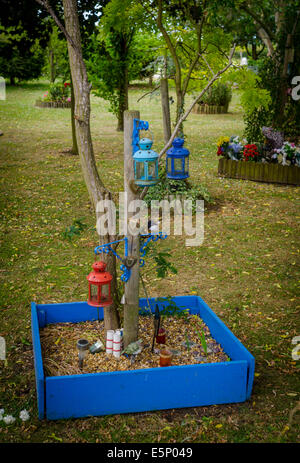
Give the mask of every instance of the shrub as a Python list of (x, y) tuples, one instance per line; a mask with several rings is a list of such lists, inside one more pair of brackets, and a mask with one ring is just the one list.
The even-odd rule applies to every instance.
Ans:
[(185, 180), (174, 180), (166, 178), (166, 173), (165, 169), (161, 169), (159, 173), (160, 180), (156, 185), (149, 188), (147, 193), (144, 199), (149, 207), (151, 206), (151, 201), (154, 200), (160, 201), (164, 199), (169, 199), (169, 196), (179, 197), (184, 197), (185, 199), (189, 199), (193, 201), (192, 209), (193, 213), (196, 211), (196, 200), (203, 200), (207, 202), (213, 202), (212, 198), (208, 190), (202, 184), (196, 185), (192, 185), (189, 181)]
[(232, 96), (231, 88), (226, 84), (219, 82), (218, 83), (214, 85), (204, 94), (202, 98), (202, 102), (209, 105), (224, 106), (228, 109), (229, 104), (231, 100)]
[(67, 82), (63, 83), (55, 83), (50, 85), (49, 90), (49, 91), (45, 93), (44, 97), (44, 101), (61, 102), (71, 101), (70, 100), (70, 84)]

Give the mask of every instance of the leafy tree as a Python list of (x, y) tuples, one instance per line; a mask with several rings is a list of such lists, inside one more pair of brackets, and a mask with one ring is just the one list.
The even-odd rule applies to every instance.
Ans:
[(0, 0), (1, 19), (0, 20), (0, 75), (6, 78), (9, 78), (11, 83), (14, 84), (16, 79), (20, 81), (40, 77), (44, 63), (43, 50), (45, 47), (47, 39), (47, 32), (43, 25), (43, 15), (39, 15), (39, 8), (34, 0), (29, 0), (26, 2), (19, 0), (12, 2), (8, 0)]
[[(167, 47), (173, 63), (175, 72), (173, 76), (176, 94), (176, 116), (175, 123), (176, 125), (184, 113), (185, 99), (186, 94), (193, 89), (197, 90), (204, 87), (210, 77), (209, 73), (214, 74), (215, 70), (220, 68), (220, 63), (224, 64), (224, 51), (229, 50), (230, 46), (229, 41), (222, 31), (212, 30), (211, 24), (211, 17), (214, 13), (211, 9), (210, 3), (206, 0), (158, 0), (156, 1), (143, 2), (144, 8), (148, 16), (148, 20), (154, 21), (164, 40)], [(208, 63), (208, 57), (212, 50), (214, 50), (215, 63)], [(181, 123), (179, 130), (179, 134), (183, 135), (183, 127)], [(219, 53), (219, 60), (215, 59)], [(197, 80), (198, 84), (194, 85)]]
[(31, 42), (28, 36), (27, 32), (20, 27), (14, 26), (7, 28), (0, 26), (0, 74), (5, 78), (10, 79), (10, 83), (14, 86), (16, 79), (22, 81), (37, 78), (41, 75), (44, 58), (44, 53), (40, 46), (38, 38)]
[(128, 87), (130, 79), (137, 75), (137, 70), (134, 66), (134, 60), (137, 49), (135, 45), (134, 37), (141, 21), (142, 8), (129, 0), (112, 0), (104, 9), (99, 27), (97, 36), (93, 38), (92, 45), (90, 48), (91, 56), (88, 63), (88, 68), (90, 72), (91, 76), (97, 87), (96, 94), (110, 102), (110, 109), (117, 117), (118, 123), (117, 130), (123, 131), (123, 115), (125, 110), (128, 109)]
[[(261, 106), (259, 100), (253, 112), (253, 116), (255, 120), (261, 119), (262, 125), (270, 124), (275, 128), (285, 131), (285, 135), (297, 135), (300, 131), (300, 108), (298, 103), (291, 98), (290, 93), (292, 77), (299, 74), (300, 64), (300, 0), (265, 0), (258, 2), (251, 0), (246, 2), (241, 0), (233, 2), (229, 0), (222, 0), (217, 5), (218, 15), (223, 13), (219, 10), (227, 11), (229, 20), (226, 27), (230, 27), (235, 30), (240, 43), (245, 43), (245, 38), (236, 23), (244, 24), (244, 30), (250, 32), (255, 41), (265, 47), (266, 52), (257, 63), (259, 81), (256, 86), (257, 89), (265, 89), (270, 94), (271, 102), (267, 111)], [(247, 125), (251, 123), (251, 115), (247, 113)]]
[(65, 38), (61, 36), (61, 32), (56, 25), (52, 22), (52, 31), (50, 35), (46, 50), (46, 63), (43, 70), (45, 74), (49, 79), (50, 83), (54, 83), (56, 79), (60, 77), (66, 81), (70, 74), (69, 69), (67, 46)]

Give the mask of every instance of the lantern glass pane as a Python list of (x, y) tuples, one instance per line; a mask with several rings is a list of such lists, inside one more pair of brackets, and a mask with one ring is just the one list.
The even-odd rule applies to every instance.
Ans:
[(103, 284), (101, 287), (101, 295), (100, 302), (104, 302), (108, 300), (109, 298), (109, 288), (110, 284)]
[(181, 173), (183, 169), (183, 162), (184, 162), (182, 158), (175, 158), (174, 161), (174, 169), (175, 173)]
[(144, 164), (143, 162), (138, 162), (137, 160), (136, 165), (136, 177), (137, 179), (141, 179), (145, 177)]
[(187, 157), (185, 161), (185, 173), (188, 173), (189, 171), (189, 158)]
[(171, 173), (172, 171), (172, 159), (169, 157), (167, 161), (167, 169), (168, 173)]
[(156, 163), (155, 161), (153, 162), (148, 162), (148, 179), (151, 180), (155, 178), (156, 178)]
[(91, 301), (96, 302), (98, 301), (98, 286), (96, 285), (91, 284), (90, 287)]

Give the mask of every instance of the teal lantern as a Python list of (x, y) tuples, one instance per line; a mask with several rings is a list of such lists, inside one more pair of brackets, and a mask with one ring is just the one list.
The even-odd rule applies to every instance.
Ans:
[(158, 182), (158, 159), (159, 157), (157, 153), (151, 149), (152, 147), (153, 141), (147, 138), (142, 138), (138, 143), (140, 149), (135, 152), (133, 156), (134, 164), (134, 170), (135, 184), (142, 187), (148, 187), (154, 185)]
[(177, 180), (182, 180), (189, 177), (189, 150), (183, 147), (184, 139), (180, 138), (175, 138), (172, 144), (173, 146), (166, 153), (166, 164), (167, 178)]

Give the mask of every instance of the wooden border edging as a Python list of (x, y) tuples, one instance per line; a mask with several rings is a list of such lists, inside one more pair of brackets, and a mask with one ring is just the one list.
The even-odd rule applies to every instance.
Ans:
[(254, 162), (249, 162), (229, 160), (224, 158), (220, 158), (218, 166), (218, 175), (222, 177), (249, 180), (270, 183), (275, 183), (300, 186), (300, 168), (296, 166), (283, 166), (279, 164), (273, 164)]
[(71, 108), (71, 102), (55, 102), (41, 101), (37, 100), (35, 104), (35, 106), (43, 108)]

